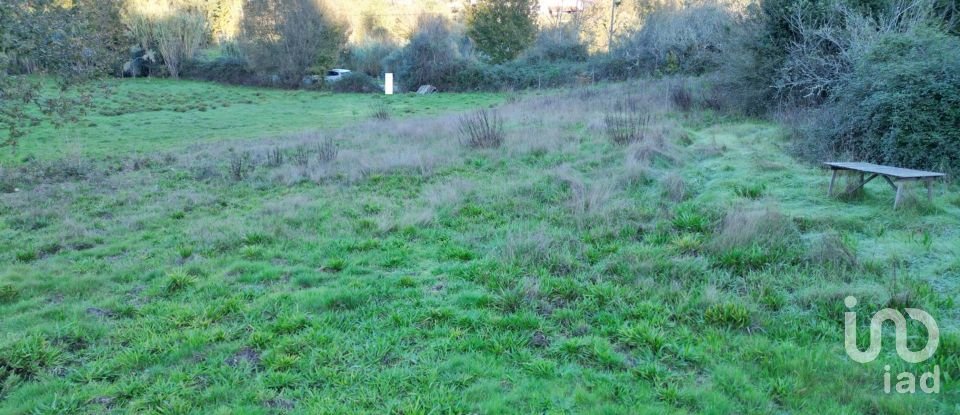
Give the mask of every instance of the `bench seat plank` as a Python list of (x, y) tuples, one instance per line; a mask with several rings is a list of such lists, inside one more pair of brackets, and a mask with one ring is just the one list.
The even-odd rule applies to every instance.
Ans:
[(944, 177), (946, 175), (941, 173), (910, 169), (887, 166), (861, 162), (828, 162), (824, 164), (836, 170), (851, 170), (883, 175), (900, 179), (919, 179)]

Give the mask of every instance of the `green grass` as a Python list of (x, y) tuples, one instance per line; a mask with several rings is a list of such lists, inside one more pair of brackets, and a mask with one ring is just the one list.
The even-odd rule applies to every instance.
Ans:
[(16, 155), (6, 151), (0, 152), (0, 161), (10, 162), (33, 158), (50, 159), (70, 155), (100, 157), (131, 153), (150, 154), (160, 150), (183, 149), (190, 145), (212, 141), (262, 137), (343, 126), (372, 117), (384, 102), (393, 117), (435, 114), (494, 104), (502, 101), (502, 95), (487, 93), (419, 96), (411, 94), (397, 95), (343, 94), (334, 96), (329, 93), (306, 91), (289, 91), (216, 85), (208, 83), (162, 79), (127, 79), (108, 82), (107, 92), (95, 100), (82, 122), (57, 129), (45, 123), (31, 130), (31, 135), (22, 138)]
[[(931, 205), (917, 202), (893, 212), (891, 192), (880, 184), (869, 186), (860, 200), (826, 198), (827, 174), (782, 154), (783, 134), (775, 124), (705, 115), (662, 114), (687, 140), (654, 149), (670, 156), (648, 163), (637, 161), (653, 144), (612, 145), (597, 124), (607, 100), (616, 101), (626, 89), (661, 109), (656, 83), (618, 86), (588, 95), (578, 91), (527, 97), (502, 108), (508, 136), (501, 148), (474, 150), (457, 145), (455, 119), (447, 116), (353, 123), (340, 140), (337, 160), (299, 165), (289, 157), (279, 166), (266, 163), (268, 151), (294, 153), (300, 144), (253, 138), (231, 142), (261, 161), (240, 180), (230, 177), (228, 144), (210, 143), (183, 150), (193, 138), (173, 135), (163, 149), (176, 149), (173, 161), (157, 159), (139, 168), (112, 169), (111, 161), (91, 160), (82, 176), (55, 175), (25, 162), (21, 192), (2, 194), (0, 207), (0, 411), (4, 413), (756, 413), (954, 413), (960, 400), (956, 383), (960, 375), (960, 316), (954, 300), (960, 292), (960, 209), (952, 186)], [(843, 299), (856, 294), (863, 338), (868, 316), (883, 306), (923, 308), (937, 318), (943, 336), (935, 360), (914, 366), (898, 360), (888, 335), (880, 359), (865, 366), (851, 361), (843, 352)], [(882, 394), (883, 365), (917, 373), (939, 364), (944, 377), (939, 396)], [(308, 93), (264, 92), (280, 107), (295, 108)], [(372, 97), (318, 96), (316, 107), (343, 107)], [(684, 202), (669, 200), (662, 176), (684, 181)], [(445, 95), (452, 109), (490, 103), (475, 96)], [(249, 90), (187, 84), (226, 94)], [(852, 252), (857, 261), (836, 260), (840, 247)], [(249, 122), (249, 134), (266, 127)]]

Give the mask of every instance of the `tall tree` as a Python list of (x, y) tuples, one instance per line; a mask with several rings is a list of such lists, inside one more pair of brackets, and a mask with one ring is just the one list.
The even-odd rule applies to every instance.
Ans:
[(473, 4), (466, 6), (467, 35), (476, 43), (478, 49), (494, 63), (501, 63), (514, 59), (535, 40), (538, 28), (537, 22), (539, 7), (537, 0), (479, 0)]
[(253, 69), (264, 75), (277, 75), (280, 83), (290, 86), (296, 86), (306, 72), (322, 72), (330, 69), (335, 63), (348, 37), (348, 27), (333, 16), (322, 0), (248, 0), (244, 7), (244, 17), (241, 23), (241, 43)]

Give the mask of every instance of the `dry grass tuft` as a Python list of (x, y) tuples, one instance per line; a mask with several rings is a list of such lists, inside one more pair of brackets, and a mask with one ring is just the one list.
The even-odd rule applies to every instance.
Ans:
[(316, 144), (317, 150), (317, 158), (319, 162), (324, 163), (329, 163), (335, 160), (339, 154), (339, 150), (336, 144), (332, 138), (327, 138)]
[(839, 234), (835, 232), (827, 232), (814, 239), (810, 244), (807, 254), (807, 260), (813, 263), (825, 266), (844, 269), (849, 269), (857, 267), (858, 263), (856, 252), (854, 248)]
[(523, 266), (540, 267), (559, 274), (566, 274), (574, 270), (583, 249), (580, 242), (568, 236), (554, 235), (548, 233), (542, 229), (535, 230), (513, 231), (506, 236), (504, 244), (501, 249), (500, 256), (507, 262)]
[(568, 166), (564, 165), (554, 170), (554, 176), (566, 185), (570, 192), (568, 205), (571, 211), (577, 218), (584, 219), (594, 218), (612, 208), (612, 201), (616, 188), (609, 182), (605, 181), (587, 182), (577, 172)]
[(690, 148), (691, 152), (697, 156), (701, 160), (719, 156), (726, 152), (727, 146), (717, 143), (715, 139), (710, 143), (696, 145)]
[(681, 202), (687, 198), (688, 194), (687, 186), (683, 178), (679, 173), (672, 171), (662, 177), (660, 183), (665, 195), (672, 201), (676, 203)]
[(379, 102), (374, 106), (373, 113), (373, 118), (377, 120), (384, 121), (391, 119), (389, 106), (384, 102)]
[(669, 92), (670, 99), (674, 107), (683, 112), (688, 112), (692, 110), (694, 106), (694, 98), (687, 86), (681, 83), (671, 85)]
[(732, 209), (725, 215), (711, 244), (711, 248), (718, 252), (726, 251), (735, 248), (742, 248), (751, 246), (770, 247), (781, 247), (792, 244), (799, 240), (799, 232), (791, 220), (780, 212), (776, 206), (757, 203), (750, 206), (739, 206)]

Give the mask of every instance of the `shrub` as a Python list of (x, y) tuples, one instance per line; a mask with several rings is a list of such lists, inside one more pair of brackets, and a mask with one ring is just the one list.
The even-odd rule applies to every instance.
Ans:
[(470, 114), (464, 115), (460, 118), (459, 125), (460, 143), (472, 148), (493, 148), (498, 147), (503, 143), (505, 136), (503, 122), (498, 113), (482, 109)]
[(466, 13), (467, 34), (476, 44), (479, 50), (494, 63), (501, 63), (512, 60), (531, 44), (537, 35), (538, 2), (533, 0), (513, 0), (509, 1), (495, 0), (478, 0), (467, 6)]
[(355, 72), (361, 72), (373, 77), (377, 77), (386, 72), (384, 65), (384, 61), (392, 54), (397, 52), (399, 48), (393, 41), (372, 41), (358, 45), (354, 45), (347, 49), (342, 59), (345, 67), (349, 68)]
[(309, 165), (309, 150), (306, 145), (301, 144), (294, 148), (292, 158), (296, 164), (302, 167), (305, 167)]
[(833, 153), (848, 154), (858, 159), (912, 168), (957, 170), (960, 166), (960, 39), (929, 29), (921, 29), (909, 32), (885, 35), (856, 65), (847, 82), (839, 90), (834, 103), (825, 107), (822, 111), (836, 113), (839, 119), (833, 124), (819, 129), (812, 139), (826, 141)]
[(394, 71), (397, 75), (398, 84), (409, 90), (415, 90), (421, 85), (428, 84), (433, 85), (442, 90), (458, 90), (457, 76), (468, 64), (467, 54), (461, 47), (462, 36), (453, 31), (448, 20), (437, 16), (422, 16), (417, 23), (417, 29), (412, 35), (407, 45), (390, 56), (385, 61), (386, 71)]
[(643, 111), (634, 103), (627, 101), (618, 103), (604, 115), (604, 131), (607, 137), (616, 145), (623, 146), (638, 142), (644, 141), (650, 129), (653, 119), (651, 115)]
[(250, 68), (248, 63), (245, 58), (236, 56), (223, 56), (215, 59), (207, 61), (201, 60), (192, 60), (186, 63), (181, 72), (182, 77), (189, 79), (208, 81), (237, 85), (257, 85), (261, 83), (261, 79)]
[(310, 71), (323, 73), (336, 62), (338, 55), (346, 41), (345, 28), (344, 24), (331, 18), (323, 4), (317, 0), (248, 0), (244, 6), (241, 27), (240, 45), (254, 70), (260, 74), (274, 79), (278, 84), (293, 87), (300, 85), (303, 75)]
[(560, 62), (585, 62), (589, 57), (589, 52), (586, 46), (581, 40), (576, 28), (558, 27), (540, 31), (533, 45), (523, 53), (519, 60), (525, 63), (534, 63), (538, 64)]
[(282, 165), (284, 161), (284, 154), (281, 148), (275, 147), (268, 151), (267, 156), (267, 166), (272, 167), (278, 167)]
[(252, 169), (253, 165), (251, 154), (248, 152), (239, 153), (231, 150), (229, 166), (228, 167), (230, 175), (234, 180), (239, 181), (243, 180)]
[(725, 58), (725, 52), (734, 43), (731, 34), (738, 18), (731, 9), (718, 2), (706, 1), (680, 7), (662, 6), (648, 14), (641, 29), (628, 35), (611, 53), (628, 62), (632, 66), (646, 72), (669, 74), (681, 73), (700, 74), (717, 68)]
[(382, 90), (377, 80), (364, 73), (351, 72), (351, 73), (339, 80), (330, 84), (330, 89), (335, 92), (344, 93), (375, 93)]
[(158, 19), (154, 22), (153, 33), (160, 53), (171, 77), (179, 78), (181, 68), (184, 62), (192, 58), (207, 38), (207, 22), (202, 14), (186, 11), (177, 11), (171, 15)]

